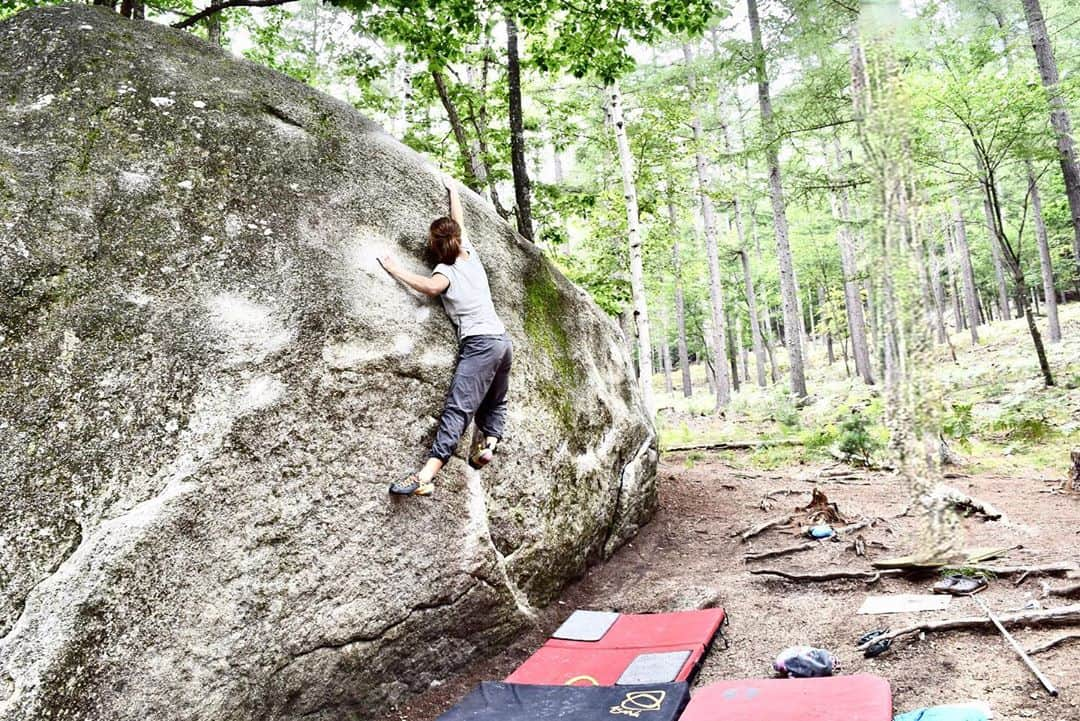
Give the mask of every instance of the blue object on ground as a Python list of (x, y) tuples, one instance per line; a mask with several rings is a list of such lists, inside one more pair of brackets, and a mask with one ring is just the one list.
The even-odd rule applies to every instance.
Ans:
[(773, 664), (774, 670), (784, 675), (797, 678), (823, 677), (832, 675), (836, 664), (835, 658), (827, 650), (805, 646), (787, 648), (778, 655)]
[(966, 704), (964, 705), (950, 705), (925, 708), (901, 714), (894, 717), (894, 721), (988, 721), (989, 717), (979, 705)]
[(829, 538), (835, 535), (834, 529), (828, 525), (819, 525), (811, 528), (809, 532), (810, 536), (816, 539), (822, 539)]

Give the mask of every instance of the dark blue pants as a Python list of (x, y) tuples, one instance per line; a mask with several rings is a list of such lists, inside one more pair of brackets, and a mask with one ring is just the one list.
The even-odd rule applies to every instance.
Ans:
[(506, 401), (512, 358), (512, 344), (508, 334), (469, 336), (461, 341), (455, 373), (447, 395), (437, 434), (430, 455), (445, 462), (452, 454), (473, 416), (479, 433), (501, 439), (504, 429), (507, 405)]

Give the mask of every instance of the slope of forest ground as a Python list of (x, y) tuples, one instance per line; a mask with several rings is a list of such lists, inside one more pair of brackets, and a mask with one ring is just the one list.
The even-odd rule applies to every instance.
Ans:
[[(705, 388), (689, 402), (660, 394), (662, 435), (667, 446), (737, 439), (783, 438), (803, 443), (739, 451), (696, 450), (664, 453), (660, 469), (660, 511), (634, 541), (569, 588), (559, 602), (541, 612), (536, 628), (501, 654), (475, 664), (387, 715), (396, 721), (431, 721), (481, 680), (503, 678), (532, 653), (573, 608), (649, 611), (691, 607), (712, 599), (729, 611), (728, 648), (719, 642), (707, 658), (694, 685), (730, 678), (770, 676), (770, 660), (787, 645), (810, 644), (830, 649), (841, 659), (843, 673), (870, 672), (891, 681), (896, 711), (965, 700), (989, 701), (998, 720), (1080, 721), (1080, 674), (1076, 673), (1077, 646), (1062, 645), (1034, 658), (1061, 690), (1061, 698), (1051, 699), (995, 632), (947, 632), (897, 641), (883, 656), (867, 660), (854, 648), (855, 637), (869, 630), (927, 620), (981, 615), (972, 600), (955, 598), (946, 611), (886, 616), (855, 615), (867, 594), (926, 593), (933, 581), (884, 578), (875, 583), (847, 580), (810, 584), (750, 575), (750, 568), (767, 567), (801, 571), (868, 569), (872, 560), (911, 552), (920, 521), (902, 514), (909, 502), (905, 484), (890, 473), (842, 467), (827, 452), (840, 436), (840, 419), (855, 405), (874, 421), (869, 434), (884, 440), (880, 397), (844, 379), (842, 361), (827, 369), (818, 364), (812, 378), (814, 402), (797, 411), (780, 391), (764, 392), (744, 387), (726, 418), (715, 418)], [(1049, 350), (1060, 387), (1041, 388), (1021, 320), (983, 328), (984, 344), (972, 349), (956, 336), (957, 364), (940, 355), (926, 382), (959, 416), (948, 426), (967, 465), (951, 470), (949, 484), (1004, 511), (1005, 519), (988, 523), (972, 518), (962, 521), (965, 547), (1017, 547), (1001, 563), (1016, 565), (1077, 559), (1080, 542), (1080, 496), (1051, 493), (1066, 476), (1069, 446), (1080, 446), (1080, 304), (1063, 308), (1066, 341)], [(763, 561), (746, 561), (743, 554), (796, 544), (794, 531), (771, 529), (743, 544), (735, 534), (754, 524), (807, 504), (812, 489), (818, 486), (848, 519), (882, 518), (861, 533), (867, 557), (857, 557), (850, 539)], [(1065, 605), (1062, 599), (1040, 600), (1040, 579), (995, 578), (980, 598), (999, 614), (1038, 601), (1046, 606)], [(1015, 634), (1027, 648), (1059, 635), (1062, 629), (1024, 629)]]

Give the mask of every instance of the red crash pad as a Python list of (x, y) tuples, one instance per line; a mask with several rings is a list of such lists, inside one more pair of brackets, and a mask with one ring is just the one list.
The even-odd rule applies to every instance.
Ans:
[(651, 682), (687, 681), (692, 678), (705, 652), (705, 648), (702, 644), (650, 646), (644, 649), (614, 649), (598, 648), (592, 643), (581, 642), (569, 647), (548, 642), (528, 659), (505, 680), (509, 683), (549, 685), (614, 686), (630, 665), (639, 655), (679, 651), (688, 651), (689, 655), (674, 678)]
[(697, 690), (680, 721), (815, 721), (891, 721), (893, 717), (891, 689), (886, 679), (871, 675), (861, 675), (798, 679), (751, 679), (719, 682)]
[(551, 638), (544, 646), (574, 648), (634, 649), (675, 646), (690, 648), (696, 645), (708, 646), (718, 631), (725, 618), (724, 610), (719, 608), (699, 610), (649, 614), (621, 614), (599, 641), (579, 641)]

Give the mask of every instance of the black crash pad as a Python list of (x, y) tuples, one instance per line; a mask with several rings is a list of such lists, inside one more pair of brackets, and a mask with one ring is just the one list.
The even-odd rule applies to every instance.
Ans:
[(620, 718), (637, 718), (652, 721), (676, 721), (689, 699), (688, 684), (684, 682), (636, 686), (601, 687), (551, 686), (483, 682), (451, 709), (439, 717), (438, 721), (613, 721)]

